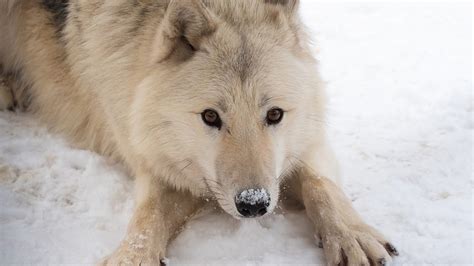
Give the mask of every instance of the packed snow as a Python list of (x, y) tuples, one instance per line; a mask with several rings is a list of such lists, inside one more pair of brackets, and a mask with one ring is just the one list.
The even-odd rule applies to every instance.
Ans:
[[(330, 97), (328, 129), (344, 174), (344, 188), (356, 208), (368, 223), (381, 230), (399, 249), (401, 255), (394, 260), (396, 264), (410, 263), (471, 264), (473, 251), (472, 199), (473, 131), (471, 4), (400, 4), (324, 4), (308, 0), (302, 3), (302, 15), (311, 32)], [(133, 209), (133, 182), (119, 165), (90, 151), (74, 149), (59, 136), (50, 134), (28, 114), (0, 113), (0, 264), (92, 264), (111, 252), (123, 237)], [(217, 210), (209, 210), (192, 220), (169, 247), (168, 256), (170, 264), (320, 264), (326, 261), (313, 236), (311, 224), (302, 212), (277, 213), (258, 219), (239, 221)]]

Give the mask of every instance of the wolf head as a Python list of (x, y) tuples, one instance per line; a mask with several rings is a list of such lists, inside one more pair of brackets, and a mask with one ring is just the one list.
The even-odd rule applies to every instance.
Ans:
[(133, 105), (132, 119), (133, 123), (132, 142), (143, 165), (156, 176), (179, 188), (189, 189), (197, 194), (209, 193), (216, 198), (223, 209), (234, 217), (256, 217), (273, 210), (279, 199), (279, 187), (283, 179), (304, 162), (317, 134), (322, 131), (323, 97), (315, 61), (311, 55), (296, 13), (298, 2), (289, 0), (233, 1), (180, 1), (171, 1), (155, 35), (153, 49), (150, 53), (151, 71), (139, 86)]

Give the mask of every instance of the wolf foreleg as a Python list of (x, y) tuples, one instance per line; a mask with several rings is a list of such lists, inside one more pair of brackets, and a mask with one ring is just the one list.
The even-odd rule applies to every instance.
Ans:
[(317, 177), (307, 174), (300, 174), (302, 199), (309, 217), (314, 224), (317, 233), (321, 241), (328, 265), (384, 265), (391, 260), (391, 256), (398, 254), (395, 248), (387, 241), (383, 235), (363, 221), (351, 205), (349, 200), (335, 183), (328, 179), (323, 177)]
[(301, 167), (288, 182), (290, 196), (303, 204), (310, 219), (314, 225), (317, 235), (321, 241), (320, 245), (323, 247), (328, 265), (383, 265), (391, 260), (391, 256), (395, 256), (399, 254), (392, 244), (388, 242), (384, 236), (375, 229), (365, 223), (355, 210), (351, 203), (335, 180), (338, 180), (337, 162), (329, 146), (323, 142), (315, 151), (313, 159), (308, 159), (312, 163), (301, 162)]
[(189, 193), (183, 192), (179, 192), (167, 187), (162, 183), (147, 177), (137, 178), (137, 206), (131, 221), (125, 238), (115, 252), (100, 263), (104, 265), (159, 265), (164, 257), (168, 243), (188, 220), (204, 205), (204, 201), (194, 197)]

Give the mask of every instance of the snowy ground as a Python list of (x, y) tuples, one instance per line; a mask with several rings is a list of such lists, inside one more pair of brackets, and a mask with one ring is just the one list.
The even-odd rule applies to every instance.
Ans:
[[(472, 222), (473, 108), (471, 66), (471, 8), (469, 4), (324, 4), (307, 1), (302, 6), (303, 16), (313, 34), (331, 99), (329, 129), (345, 175), (345, 189), (366, 221), (383, 231), (398, 246), (401, 256), (394, 261), (398, 264), (410, 263), (472, 264), (472, 243), (473, 229)], [(123, 236), (132, 210), (132, 182), (118, 166), (91, 152), (72, 149), (60, 137), (50, 135), (27, 114), (0, 113), (0, 264), (28, 263), (33, 264), (67, 264), (92, 263), (112, 250)], [(239, 222), (224, 214), (212, 213), (196, 218), (170, 246), (168, 256), (172, 264), (192, 263), (301, 264), (324, 263), (322, 251), (316, 247), (310, 225), (302, 213), (293, 213), (273, 215), (260, 221)]]

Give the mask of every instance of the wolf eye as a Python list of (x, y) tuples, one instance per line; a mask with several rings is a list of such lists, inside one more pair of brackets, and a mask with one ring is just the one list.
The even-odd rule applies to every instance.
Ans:
[(222, 122), (218, 114), (215, 110), (209, 109), (205, 109), (201, 114), (202, 119), (206, 125), (220, 129), (222, 125)]
[(268, 125), (272, 125), (280, 123), (281, 119), (282, 120), (284, 112), (282, 109), (278, 108), (272, 108), (267, 112), (266, 121)]

